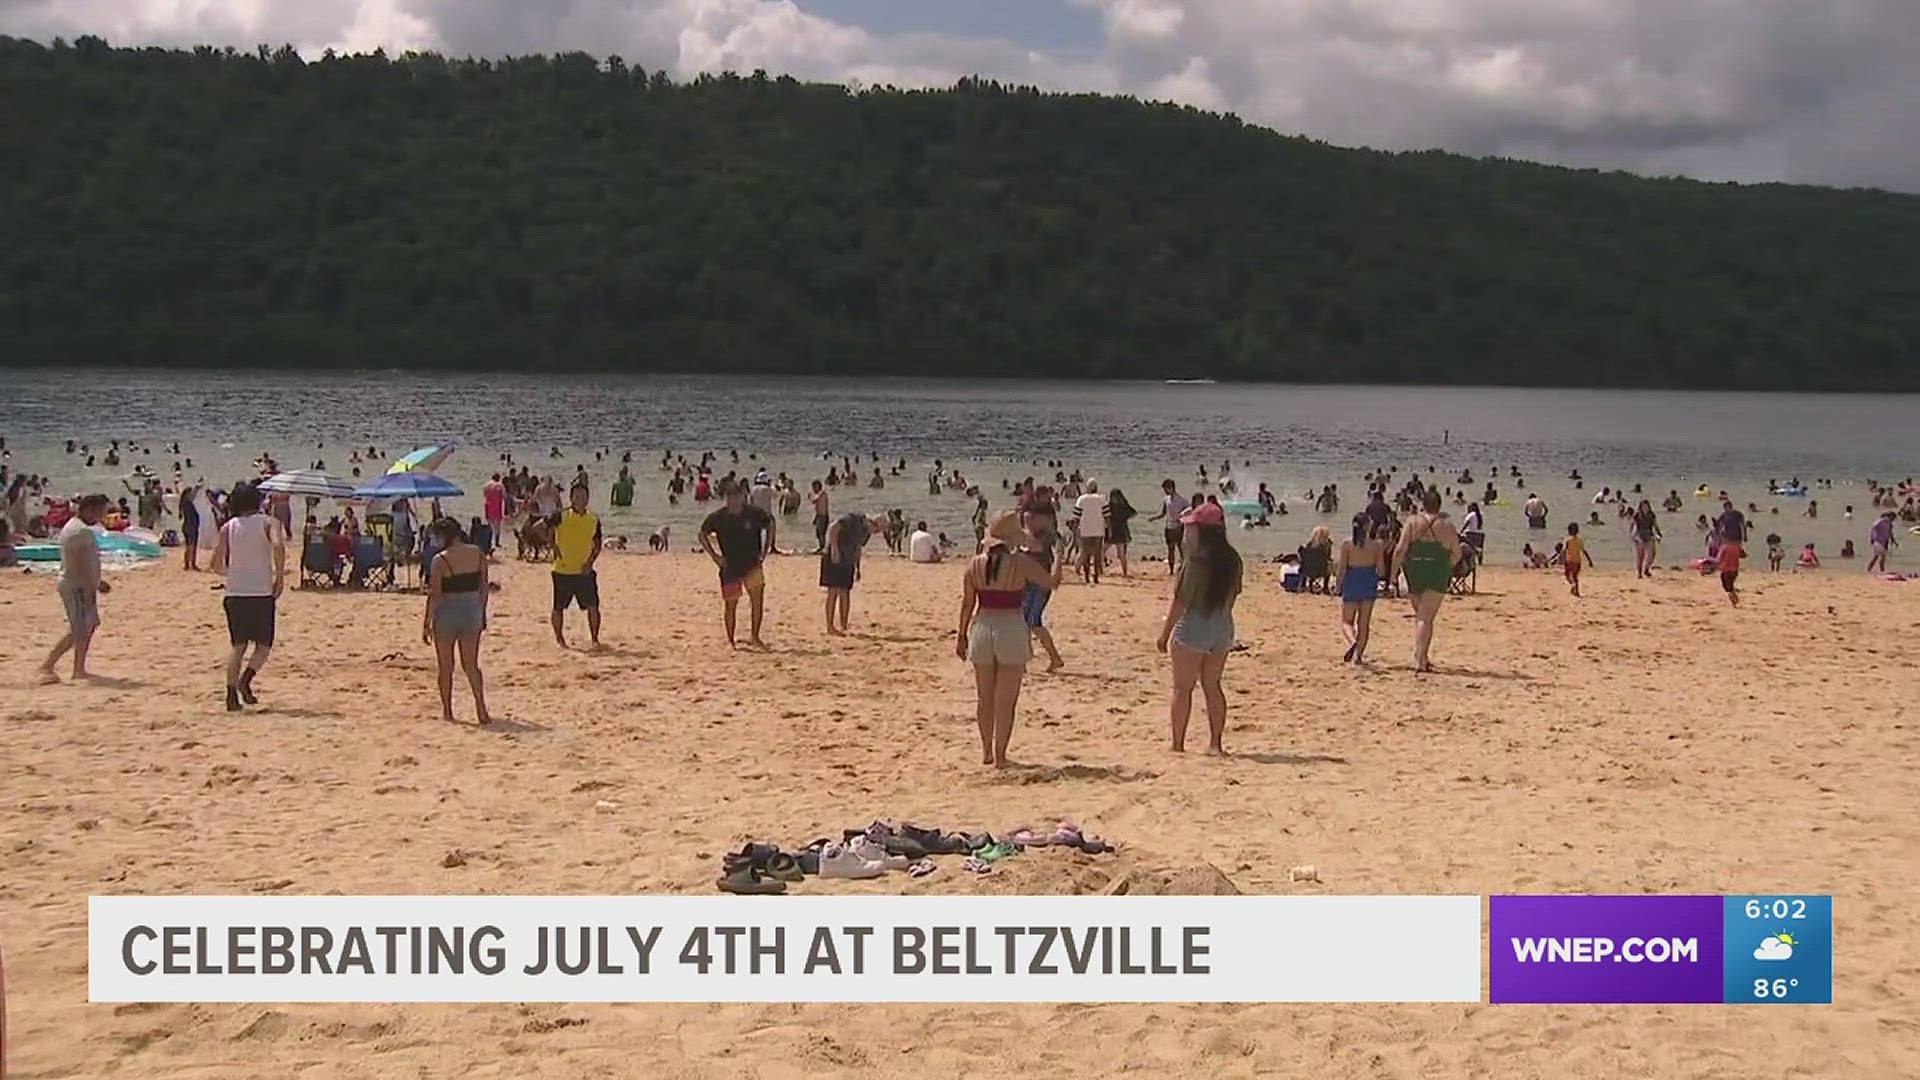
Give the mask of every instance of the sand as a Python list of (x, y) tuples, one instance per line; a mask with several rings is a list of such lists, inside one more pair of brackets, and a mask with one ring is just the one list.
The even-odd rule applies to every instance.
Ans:
[[(1069, 670), (1029, 679), (1012, 755), (1026, 766), (999, 773), (979, 766), (970, 675), (951, 649), (958, 569), (870, 560), (850, 640), (824, 637), (813, 559), (774, 561), (767, 654), (725, 651), (709, 564), (693, 555), (606, 557), (606, 651), (560, 653), (548, 635), (545, 569), (509, 563), (485, 650), (497, 717), (493, 731), (440, 722), (417, 596), (294, 592), (283, 604), (280, 651), (260, 684), (265, 706), (240, 717), (220, 711), (223, 624), (212, 577), (166, 568), (116, 574), (94, 665), (120, 683), (36, 688), (31, 671), (60, 622), (50, 578), (0, 577), (0, 941), (6, 950), (14, 1077), (493, 1077), (1146, 1076), (1893, 1077), (1920, 1061), (1920, 939), (1897, 913), (1920, 885), (1913, 693), (1920, 656), (1920, 584), (1883, 584), (1853, 572), (1748, 576), (1747, 606), (1733, 613), (1713, 582), (1684, 574), (1589, 573), (1584, 600), (1568, 598), (1557, 574), (1487, 570), (1479, 596), (1448, 604), (1429, 678), (1408, 671), (1405, 604), (1380, 606), (1374, 672), (1341, 667), (1333, 602), (1281, 594), (1264, 567), (1238, 618), (1250, 649), (1228, 665), (1231, 759), (1166, 751), (1166, 665), (1151, 647), (1167, 589), (1159, 565), (1132, 582), (1066, 589), (1050, 612)], [(795, 841), (887, 816), (976, 829), (1065, 815), (1127, 846), (1119, 857), (1036, 851), (981, 879), (947, 868), (926, 880), (806, 884), (805, 892), (1095, 892), (1119, 874), (1205, 877), (1210, 864), (1246, 893), (1832, 892), (1838, 917), (1836, 1005), (1779, 1012), (1755, 1007), (1227, 1006), (508, 1006), (88, 1005), (85, 898), (92, 893), (711, 893), (720, 852), (750, 837)], [(1322, 883), (1289, 881), (1299, 864), (1317, 865)]]

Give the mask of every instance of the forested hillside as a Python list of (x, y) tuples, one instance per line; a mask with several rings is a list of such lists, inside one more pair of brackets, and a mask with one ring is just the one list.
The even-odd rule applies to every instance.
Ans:
[(1456, 156), (1344, 150), (1189, 109), (967, 81), (947, 91), (848, 90), (756, 74), (682, 80), (581, 54), (462, 62), (431, 55), (311, 58), (281, 51), (114, 49), (98, 39), (43, 45), (0, 37), (0, 362), (751, 371), (1703, 387), (1913, 389), (1920, 338), (1920, 198), (1875, 192), (1658, 180)]

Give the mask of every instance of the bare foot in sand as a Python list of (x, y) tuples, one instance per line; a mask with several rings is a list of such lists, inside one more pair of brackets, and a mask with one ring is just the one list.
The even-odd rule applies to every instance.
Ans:
[(55, 671), (50, 668), (44, 667), (38, 670), (37, 685), (58, 685), (60, 681), (59, 677)]
[(1222, 745), (1217, 744), (1210, 744), (1206, 752), (1210, 756), (1216, 756), (1221, 757), (1228, 756)]
[(1064, 668), (1064, 663), (1063, 659), (1056, 658), (1050, 661), (1046, 669), (1046, 673), (1050, 674), (1058, 672)]

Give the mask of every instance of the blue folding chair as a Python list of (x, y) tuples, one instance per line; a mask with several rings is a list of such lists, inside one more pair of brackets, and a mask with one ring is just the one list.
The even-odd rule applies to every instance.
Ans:
[(353, 564), (350, 582), (356, 588), (390, 589), (394, 584), (393, 564), (388, 559), (385, 546), (378, 537), (362, 536), (356, 539), (353, 554)]
[(338, 584), (337, 570), (331, 546), (325, 539), (308, 541), (302, 552), (300, 583), (301, 587), (316, 587), (326, 584)]

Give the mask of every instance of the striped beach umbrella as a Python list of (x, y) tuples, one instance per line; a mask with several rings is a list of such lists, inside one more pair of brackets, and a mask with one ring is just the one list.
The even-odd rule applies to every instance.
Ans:
[(430, 473), (435, 471), (454, 451), (454, 446), (431, 446), (417, 449), (395, 461), (387, 471), (388, 475), (417, 471)]
[(277, 474), (258, 483), (258, 489), (265, 492), (301, 496), (340, 499), (352, 499), (355, 489), (351, 482), (320, 470), (302, 469)]

